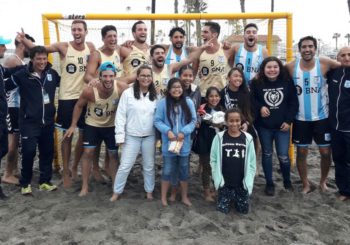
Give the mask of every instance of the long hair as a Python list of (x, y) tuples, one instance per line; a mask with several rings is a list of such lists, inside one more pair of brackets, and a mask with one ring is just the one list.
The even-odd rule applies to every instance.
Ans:
[[(169, 122), (171, 126), (171, 128), (174, 126), (172, 118), (175, 118), (171, 116), (176, 114), (178, 113), (175, 108), (178, 106), (180, 107), (183, 114), (184, 123), (187, 124), (191, 121), (192, 117), (192, 115), (189, 107), (187, 103), (185, 94), (184, 93), (184, 89), (185, 89), (179, 78), (171, 78), (168, 82), (167, 86), (166, 97), (166, 105), (167, 117)], [(170, 91), (174, 83), (178, 83), (181, 85), (183, 92), (180, 97), (176, 99), (171, 96), (169, 91)]]
[[(157, 96), (157, 94), (155, 86), (153, 82), (153, 80), (148, 87), (149, 95), (149, 99), (152, 101), (156, 100)], [(140, 98), (140, 86), (139, 81), (136, 77), (136, 79), (133, 85), (134, 92), (134, 96), (138, 101)], [(150, 70), (152, 75), (153, 75), (152, 68), (147, 65), (141, 65), (137, 70), (136, 75), (137, 73), (137, 77), (139, 76), (142, 70)]]
[(236, 67), (233, 67), (228, 73), (228, 79), (232, 74), (233, 72), (238, 71), (242, 77), (242, 84), (239, 86), (238, 91), (238, 109), (239, 107), (245, 120), (251, 123), (253, 122), (253, 118), (252, 111), (253, 111), (250, 98), (250, 94), (245, 78), (244, 74), (242, 70)]
[(251, 81), (254, 82), (257, 84), (263, 84), (269, 81), (269, 80), (265, 74), (265, 68), (268, 62), (274, 61), (277, 62), (278, 66), (279, 66), (280, 72), (277, 78), (277, 80), (284, 82), (286, 82), (290, 80), (291, 78), (288, 71), (286, 69), (278, 58), (274, 56), (270, 56), (270, 57), (265, 58), (262, 62), (259, 69), (259, 74), (258, 72), (257, 76)]
[[(205, 99), (207, 103), (205, 107), (205, 110), (209, 110), (208, 99), (210, 95), (213, 92), (211, 91), (216, 91), (220, 98), (221, 98), (220, 91), (217, 87), (212, 86), (208, 88), (206, 92)], [(220, 103), (220, 101), (215, 108), (212, 108), (216, 111), (224, 111), (224, 109)]]

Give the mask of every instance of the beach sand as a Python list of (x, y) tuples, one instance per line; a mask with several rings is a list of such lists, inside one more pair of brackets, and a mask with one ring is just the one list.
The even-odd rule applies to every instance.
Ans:
[[(296, 168), (292, 169), (292, 181), (295, 189), (293, 193), (284, 190), (281, 175), (277, 172), (278, 166), (275, 160), (274, 176), (276, 187), (276, 195), (272, 197), (265, 196), (264, 191), (265, 183), (262, 175), (257, 177), (251, 199), (251, 208), (248, 215), (238, 215), (233, 208), (227, 216), (215, 210), (215, 204), (207, 203), (203, 200), (201, 182), (198, 174), (194, 173), (197, 167), (198, 159), (195, 155), (191, 159), (191, 175), (189, 191), (189, 196), (194, 206), (189, 208), (182, 204), (179, 200), (167, 207), (162, 207), (160, 200), (160, 165), (156, 171), (156, 186), (154, 194), (155, 201), (146, 201), (143, 186), (143, 180), (140, 165), (136, 165), (129, 177), (125, 192), (120, 200), (114, 203), (109, 202), (112, 192), (111, 185), (104, 185), (91, 181), (91, 191), (85, 199), (78, 197), (80, 183), (76, 183), (72, 188), (65, 190), (60, 183), (59, 175), (54, 175), (53, 182), (59, 185), (59, 189), (51, 193), (42, 192), (38, 190), (37, 179), (38, 171), (35, 172), (36, 177), (33, 181), (33, 197), (25, 197), (20, 194), (19, 187), (3, 184), (4, 190), (10, 197), (6, 202), (0, 202), (0, 244), (135, 244), (154, 244), (158, 245), (175, 244), (332, 244), (350, 244), (350, 202), (341, 202), (336, 199), (336, 188), (334, 180), (334, 166), (330, 170), (329, 193), (321, 193), (318, 188), (305, 196), (300, 193), (301, 185)], [(309, 176), (312, 183), (317, 187), (319, 180), (319, 159), (317, 151), (314, 149), (310, 151), (309, 162)], [(2, 161), (2, 170), (5, 165)]]

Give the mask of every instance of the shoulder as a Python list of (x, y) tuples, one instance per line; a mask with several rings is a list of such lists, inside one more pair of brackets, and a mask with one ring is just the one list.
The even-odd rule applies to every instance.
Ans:
[(246, 139), (246, 140), (248, 143), (253, 141), (253, 137), (248, 133), (243, 131), (241, 132), (245, 135)]
[(11, 68), (16, 66), (21, 65), (21, 63), (19, 59), (14, 55), (10, 55), (12, 56), (7, 57), (4, 62), (4, 67), (8, 67)]
[(91, 42), (86, 42), (86, 44), (88, 47), (91, 53), (92, 52), (96, 50), (96, 49), (93, 43)]

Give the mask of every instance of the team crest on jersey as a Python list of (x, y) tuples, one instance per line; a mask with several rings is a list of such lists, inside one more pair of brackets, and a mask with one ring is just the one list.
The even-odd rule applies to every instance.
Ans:
[(168, 80), (169, 79), (165, 78), (163, 80), (163, 85), (165, 85), (166, 86), (168, 82)]
[(319, 83), (321, 80), (320, 76), (314, 76), (313, 79), (314, 84), (315, 83)]
[(346, 80), (344, 84), (345, 89), (346, 88), (350, 88), (350, 80)]
[(224, 63), (225, 61), (225, 57), (223, 56), (218, 56), (218, 62), (220, 63)]
[(296, 89), (297, 93), (298, 96), (302, 94), (302, 88), (298, 85), (296, 85)]
[(112, 103), (114, 105), (118, 105), (119, 101), (119, 99), (117, 98), (113, 100)]
[(134, 67), (138, 67), (141, 63), (142, 62), (138, 59), (133, 59), (131, 62), (131, 66)]
[(74, 74), (76, 72), (77, 68), (75, 64), (70, 63), (70, 65), (69, 63), (66, 67), (66, 72), (70, 74)]
[(96, 108), (95, 106), (94, 111), (96, 116), (101, 117), (103, 116), (103, 110), (100, 108)]
[(47, 79), (48, 81), (52, 81), (52, 74), (47, 74)]
[(244, 65), (241, 63), (237, 63), (236, 65), (236, 69), (237, 68), (243, 71), (244, 69)]
[(207, 67), (202, 67), (201, 71), (202, 75), (207, 76), (209, 73), (209, 68)]
[(277, 107), (282, 103), (284, 96), (283, 91), (282, 93), (281, 89), (267, 89), (264, 94), (264, 99), (267, 104), (272, 107)]

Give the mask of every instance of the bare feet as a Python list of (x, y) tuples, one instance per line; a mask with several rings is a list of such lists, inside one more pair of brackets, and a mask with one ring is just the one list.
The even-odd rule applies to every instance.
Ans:
[(204, 197), (205, 201), (210, 202), (215, 202), (215, 200), (212, 194), (209, 189), (204, 189)]
[(83, 197), (87, 195), (88, 193), (88, 189), (86, 188), (87, 189), (83, 188), (82, 189), (80, 193), (79, 192), (79, 197)]
[(9, 184), (19, 185), (19, 179), (13, 175), (8, 175), (4, 174), (4, 175), (1, 179), (2, 182)]
[(63, 174), (63, 186), (64, 188), (68, 188), (71, 187), (72, 182), (70, 177), (68, 173), (64, 173), (66, 174)]
[(310, 184), (308, 184), (304, 186), (303, 185), (302, 194), (307, 194), (311, 192), (312, 191), (311, 188)]
[(146, 193), (146, 197), (148, 201), (152, 201), (153, 199), (153, 193)]
[(350, 199), (350, 197), (348, 196), (339, 195), (337, 198), (339, 201), (345, 201)]
[(192, 204), (190, 201), (187, 196), (182, 198), (182, 203), (186, 204), (185, 205), (189, 207), (193, 205)]
[(95, 180), (96, 181), (102, 183), (106, 182), (106, 181), (99, 170), (93, 170), (93, 174), (92, 172), (93, 177)]
[(168, 204), (167, 200), (162, 198), (161, 200), (163, 207), (167, 207), (168, 205)]
[(114, 202), (118, 200), (119, 199), (119, 195), (117, 193), (113, 193), (112, 197), (110, 198), (110, 202)]
[(72, 168), (71, 172), (72, 176), (72, 180), (74, 181), (78, 181), (79, 179), (77, 168)]
[(327, 192), (328, 191), (328, 187), (326, 183), (326, 181), (322, 183), (320, 183), (320, 188), (322, 192)]
[(178, 189), (173, 187), (171, 190), (171, 194), (169, 200), (171, 202), (175, 202), (176, 200), (177, 190)]

